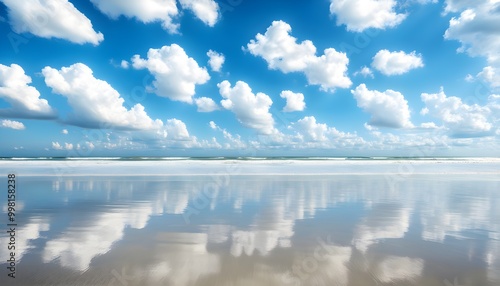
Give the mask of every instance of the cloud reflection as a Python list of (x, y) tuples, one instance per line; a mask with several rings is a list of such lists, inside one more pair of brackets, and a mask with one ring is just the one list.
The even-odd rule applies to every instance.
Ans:
[[(140, 274), (146, 284), (195, 285), (210, 285), (208, 281), (224, 281), (229, 285), (242, 285), (257, 281), (263, 285), (278, 285), (287, 279), (297, 265), (303, 270), (303, 263), (313, 256), (318, 237), (329, 235), (338, 240), (327, 245), (329, 250), (322, 260), (316, 260), (317, 267), (299, 280), (305, 285), (330, 285), (335, 280), (338, 286), (356, 282), (355, 275), (383, 283), (419, 283), (426, 275), (428, 253), (398, 253), (408, 251), (391, 247), (406, 244), (411, 236), (421, 238), (419, 246), (432, 242), (435, 248), (447, 249), (447, 236), (461, 239), (482, 236), (475, 241), (477, 256), (484, 260), (485, 275), (489, 281), (500, 281), (498, 252), (500, 248), (499, 196), (493, 192), (463, 189), (458, 181), (445, 182), (410, 180), (402, 182), (398, 188), (388, 191), (384, 186), (384, 178), (366, 177), (360, 182), (359, 177), (313, 178), (279, 178), (265, 177), (253, 178), (238, 177), (230, 180), (227, 186), (221, 185), (211, 192), (206, 204), (199, 204), (204, 194), (205, 179), (188, 180), (164, 179), (114, 181), (110, 180), (72, 179), (52, 185), (58, 192), (57, 197), (65, 197), (66, 201), (52, 199), (53, 207), (57, 212), (68, 213), (66, 217), (52, 216), (50, 223), (56, 224), (43, 247), (42, 258), (45, 263), (54, 262), (77, 272), (94, 271), (92, 262), (97, 257), (115, 250), (125, 256), (127, 261), (135, 261), (124, 248), (134, 236), (143, 233), (149, 248), (142, 255), (152, 258), (145, 265), (135, 265), (135, 272)], [(35, 246), (32, 242), (41, 237), (41, 232), (49, 230), (49, 220), (34, 217), (24, 227), (25, 250)], [(194, 207), (198, 212), (190, 224), (186, 224), (181, 216)], [(236, 263), (244, 263), (249, 269), (237, 268), (237, 279), (227, 272)], [(463, 253), (470, 251), (471, 243), (464, 246)], [(27, 200), (25, 205), (30, 206), (32, 202)], [(3, 247), (0, 254), (5, 255)]]
[(380, 204), (374, 206), (370, 213), (356, 229), (352, 243), (359, 251), (366, 252), (371, 245), (378, 243), (378, 241), (385, 239), (395, 239), (402, 238), (408, 230), (410, 222), (410, 210), (396, 205)]
[(171, 283), (167, 285), (191, 285), (196, 281), (207, 275), (219, 273), (220, 269), (220, 260), (219, 255), (211, 253), (207, 251), (208, 236), (204, 233), (160, 233), (156, 239), (154, 260), (160, 261), (150, 267), (149, 274), (145, 279), (156, 283), (160, 281)]
[(28, 253), (30, 249), (36, 248), (33, 241), (41, 237), (41, 232), (45, 232), (49, 231), (50, 227), (49, 219), (42, 217), (33, 217), (28, 220), (28, 223), (15, 227), (16, 232), (15, 249), (9, 250), (7, 247), (10, 241), (10, 235), (5, 232), (11, 227), (9, 227), (2, 233), (2, 237), (0, 237), (0, 257), (6, 258), (10, 257), (10, 252), (15, 252), (17, 261), (20, 261), (26, 253)]
[(83, 225), (70, 227), (60, 236), (47, 242), (43, 252), (43, 261), (47, 263), (58, 258), (61, 265), (68, 268), (78, 271), (84, 271), (88, 269), (93, 258), (106, 253), (111, 249), (112, 245), (123, 237), (125, 228), (128, 226), (138, 229), (142, 229), (146, 226), (148, 219), (152, 212), (152, 207), (148, 204), (144, 203), (133, 206), (129, 209), (116, 209), (97, 215)]
[(378, 280), (384, 283), (396, 283), (403, 280), (414, 280), (422, 275), (424, 264), (423, 259), (414, 259), (407, 257), (388, 256), (381, 261), (376, 267), (375, 274)]

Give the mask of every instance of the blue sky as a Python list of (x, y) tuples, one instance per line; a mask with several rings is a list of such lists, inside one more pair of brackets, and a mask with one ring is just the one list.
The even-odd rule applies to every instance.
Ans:
[(263, 156), (275, 155), (382, 156), (498, 156), (500, 132), (500, 30), (496, 28), (500, 22), (500, 1), (433, 0), (352, 0), (285, 1), (213, 0), (113, 1), (109, 0), (0, 0), (0, 114), (0, 156)]

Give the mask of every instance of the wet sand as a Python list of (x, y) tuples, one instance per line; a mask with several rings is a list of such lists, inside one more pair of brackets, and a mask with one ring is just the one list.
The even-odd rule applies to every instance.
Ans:
[[(426, 286), (471, 285), (500, 286), (500, 178), (496, 162), (415, 162), (412, 171), (401, 172), (401, 163), (364, 164), (339, 166), (339, 162), (301, 163), (292, 177), (285, 164), (271, 172), (268, 161), (262, 170), (262, 162), (238, 163), (239, 171), (227, 172), (227, 162), (199, 164), (194, 170), (185, 165), (149, 166), (147, 170), (131, 163), (87, 162), (63, 175), (48, 174), (54, 170), (30, 162), (0, 163), (0, 170), (15, 169), (18, 183), (17, 274), (15, 280), (7, 277), (6, 263), (8, 236), (4, 230), (0, 235), (1, 285), (347, 285), (422, 285)], [(439, 165), (436, 173), (428, 166)], [(1, 217), (7, 218), (5, 206)], [(1, 185), (6, 185), (6, 178), (2, 178)], [(161, 172), (177, 170), (167, 175)], [(183, 175), (187, 170), (194, 174)]]

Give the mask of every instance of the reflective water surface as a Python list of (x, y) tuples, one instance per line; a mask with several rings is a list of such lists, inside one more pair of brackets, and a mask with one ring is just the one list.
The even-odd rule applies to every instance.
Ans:
[[(363, 175), (339, 175), (335, 176), (231, 176), (125, 177), (19, 177), (18, 182), (18, 203), (17, 254), (18, 262), (15, 282), (7, 276), (6, 264), (8, 236), (4, 230), (0, 235), (1, 285), (15, 285), (351, 285), (500, 285), (500, 178), (496, 175), (413, 175), (394, 182), (385, 176)], [(6, 218), (6, 202), (2, 200), (3, 210), (2, 217)]]

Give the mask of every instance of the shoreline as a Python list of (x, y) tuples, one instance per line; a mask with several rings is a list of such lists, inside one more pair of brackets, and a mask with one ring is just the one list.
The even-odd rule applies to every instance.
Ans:
[(13, 172), (28, 176), (44, 175), (51, 176), (119, 176), (123, 175), (134, 176), (188, 176), (219, 175), (266, 175), (270, 176), (281, 175), (386, 175), (406, 176), (417, 174), (427, 175), (452, 174), (474, 175), (481, 174), (500, 174), (500, 160), (486, 160), (481, 158), (477, 160), (470, 159), (464, 160), (363, 160), (177, 160), (147, 160), (133, 161), (111, 160), (64, 160), (60, 161), (46, 160), (6, 160), (0, 161), (0, 173), (9, 173)]

